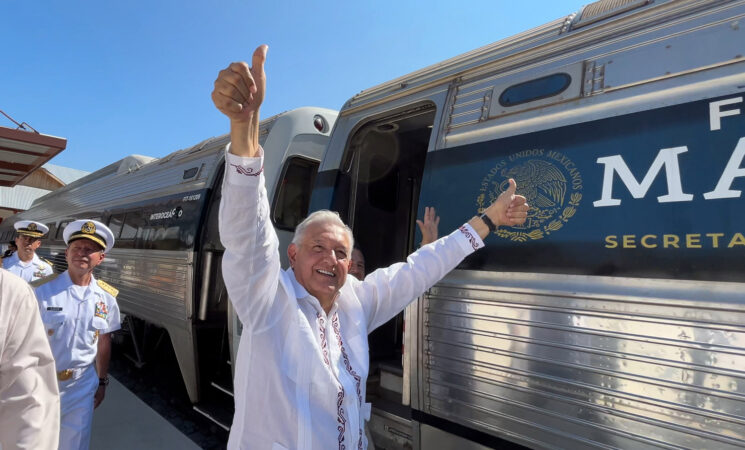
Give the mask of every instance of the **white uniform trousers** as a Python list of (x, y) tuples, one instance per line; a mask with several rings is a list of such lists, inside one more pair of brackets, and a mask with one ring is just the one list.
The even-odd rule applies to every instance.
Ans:
[(59, 382), (61, 406), (61, 416), (59, 450), (88, 450), (90, 446), (92, 422), (94, 407), (94, 396), (99, 384), (98, 378), (94, 364), (90, 364), (79, 377)]

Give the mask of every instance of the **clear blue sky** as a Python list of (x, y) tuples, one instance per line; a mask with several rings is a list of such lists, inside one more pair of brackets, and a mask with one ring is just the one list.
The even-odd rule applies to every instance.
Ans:
[[(68, 138), (67, 148), (50, 162), (91, 172), (133, 153), (157, 157), (227, 132), (228, 121), (211, 105), (210, 92), (218, 71), (234, 60), (248, 60), (257, 44), (266, 43), (270, 46), (267, 63), (268, 89), (262, 112), (264, 117), (301, 106), (318, 106), (336, 109), (359, 91), (578, 11), (587, 1), (564, 0), (418, 1), (245, 1), (231, 0), (204, 2), (163, 0), (116, 2), (110, 1), (3, 1), (0, 25), (3, 47), (0, 69), (0, 108), (20, 122), (27, 122), (42, 133)], [(15, 127), (12, 123), (0, 115), (0, 126)]]

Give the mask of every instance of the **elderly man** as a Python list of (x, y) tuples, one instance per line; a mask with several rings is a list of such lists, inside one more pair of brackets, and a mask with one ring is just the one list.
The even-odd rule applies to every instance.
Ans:
[(277, 236), (271, 222), (263, 172), (263, 150), (258, 146), (259, 110), (265, 91), (264, 65), (267, 47), (262, 45), (254, 52), (251, 69), (244, 63), (233, 63), (218, 75), (212, 97), (217, 108), (231, 119), (231, 143), (226, 158), (226, 172), (220, 209), (220, 235), (226, 250), (223, 259), (223, 275), (231, 299), (244, 327), (238, 354), (235, 381), (235, 415), (228, 444), (230, 449), (365, 449), (364, 421), (369, 418), (370, 408), (365, 402), (365, 387), (369, 368), (367, 334), (392, 317), (450, 271), (469, 254), (483, 245), (481, 239), (497, 226), (523, 223), (528, 212), (524, 197), (515, 195), (515, 182), (486, 210), (483, 218), (475, 217), (451, 234), (423, 247), (409, 257), (407, 262), (374, 271), (361, 282), (347, 275), (353, 243), (352, 233), (335, 212), (316, 211), (298, 226), (292, 244), (287, 248), (291, 269), (281, 271)]
[(3, 260), (3, 267), (12, 273), (22, 278), (28, 282), (34, 281), (52, 274), (53, 272), (51, 263), (43, 260), (35, 253), (41, 244), (41, 239), (49, 231), (48, 227), (39, 222), (27, 220), (15, 222), (16, 235), (15, 242), (17, 251)]
[(57, 450), (59, 434), (60, 404), (54, 361), (38, 311), (37, 301), (28, 282), (0, 268), (0, 449)]
[(67, 246), (65, 253), (68, 269), (61, 274), (34, 282), (42, 318), (55, 360), (61, 400), (61, 421), (59, 445), (60, 450), (89, 448), (93, 410), (103, 401), (108, 380), (108, 367), (110, 359), (111, 341), (110, 333), (120, 328), (119, 309), (115, 298), (118, 291), (103, 281), (95, 279), (92, 274), (94, 268), (103, 262), (105, 255), (114, 246), (114, 235), (104, 224), (94, 220), (78, 220), (67, 225), (62, 236)]

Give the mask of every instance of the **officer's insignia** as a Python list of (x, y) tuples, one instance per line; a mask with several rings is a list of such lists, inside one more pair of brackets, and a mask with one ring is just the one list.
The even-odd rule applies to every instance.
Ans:
[(81, 227), (81, 232), (85, 233), (86, 234), (94, 234), (96, 230), (95, 224), (93, 222), (89, 221), (84, 223)]
[(107, 306), (105, 302), (101, 301), (102, 302), (97, 302), (95, 306), (95, 317), (99, 317), (103, 319), (107, 319), (108, 311)]
[(29, 283), (33, 288), (37, 288), (42, 285), (51, 281), (57, 278), (60, 274), (53, 274), (33, 281)]
[(31, 223), (27, 226), (27, 230), (30, 231), (37, 231), (37, 225), (35, 223)]
[(530, 209), (524, 224), (508, 228), (501, 227), (495, 232), (498, 236), (520, 242), (541, 239), (562, 228), (576, 213), (582, 198), (583, 181), (580, 173), (574, 162), (562, 153), (556, 151), (540, 149), (531, 149), (515, 153), (500, 161), (488, 173), (481, 183), (480, 193), (476, 200), (479, 214), (494, 201), (509, 185), (509, 178), (515, 179), (519, 194), (525, 196)]
[(96, 280), (99, 287), (112, 296), (115, 297), (118, 295), (119, 290), (115, 288), (107, 283), (101, 280)]
[(33, 273), (33, 276), (37, 278), (40, 278), (44, 276), (44, 272), (43, 271), (44, 267), (42, 266), (41, 266), (39, 271)]

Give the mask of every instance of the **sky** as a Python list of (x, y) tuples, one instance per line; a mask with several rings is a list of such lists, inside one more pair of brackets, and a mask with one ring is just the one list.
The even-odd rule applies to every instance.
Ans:
[[(266, 64), (267, 94), (261, 111), (263, 118), (302, 106), (317, 106), (338, 110), (350, 97), (365, 89), (579, 11), (588, 1), (563, 0), (367, 1), (243, 1), (233, 0), (193, 1), (96, 1), (4, 0), (0, 14), (0, 37), (4, 43), (0, 68), (0, 108), (19, 122), (26, 122), (41, 133), (67, 138), (67, 148), (49, 162), (92, 172), (132, 154), (160, 157), (228, 132), (228, 120), (214, 108), (210, 96), (217, 73), (233, 61), (249, 60), (258, 44), (270, 45)], [(15, 128), (14, 124), (0, 115), (0, 126)]]

